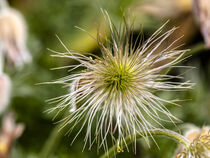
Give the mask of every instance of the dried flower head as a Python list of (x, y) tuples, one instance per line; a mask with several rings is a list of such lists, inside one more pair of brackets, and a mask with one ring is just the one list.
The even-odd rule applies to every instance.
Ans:
[(26, 29), (26, 25), (24, 19), (20, 13), (16, 10), (6, 6), (0, 9), (0, 53), (6, 53), (6, 55), (10, 61), (14, 63), (14, 65), (20, 68), (22, 67), (24, 63), (27, 63), (31, 61), (31, 55), (30, 55), (26, 46), (26, 33), (27, 35)]
[(5, 74), (0, 74), (0, 113), (2, 113), (6, 107), (7, 107), (10, 96), (10, 92), (11, 84), (10, 78)]
[(191, 143), (189, 147), (190, 148), (185, 149), (181, 149), (184, 150), (178, 154), (177, 154), (176, 158), (209, 158), (210, 156), (210, 127), (206, 126), (207, 127), (204, 127), (198, 131), (198, 129), (192, 129), (186, 133), (186, 137)]
[(179, 79), (182, 77), (167, 75), (161, 72), (164, 70), (171, 68), (181, 60), (186, 50), (175, 50), (172, 48), (176, 40), (167, 47), (162, 50), (158, 50), (159, 46), (174, 32), (176, 27), (162, 34), (163, 26), (156, 31), (143, 45), (137, 45), (138, 39), (134, 44), (130, 38), (132, 37), (131, 28), (130, 29), (125, 21), (124, 26), (118, 29), (113, 25), (107, 13), (105, 12), (105, 17), (109, 24), (111, 35), (111, 42), (107, 41), (107, 45), (103, 44), (98, 40), (102, 56), (100, 57), (94, 55), (88, 57), (76, 52), (68, 50), (62, 42), (61, 42), (68, 52), (66, 53), (61, 53), (51, 50), (57, 54), (53, 56), (73, 59), (79, 62), (79, 65), (67, 66), (72, 68), (71, 70), (78, 68), (85, 68), (82, 71), (54, 81), (55, 84), (63, 84), (70, 88), (70, 92), (66, 95), (55, 98), (50, 101), (54, 102), (58, 102), (56, 107), (50, 109), (60, 111), (68, 107), (70, 110), (69, 114), (64, 120), (63, 126), (71, 123), (71, 131), (81, 121), (82, 125), (75, 139), (86, 125), (87, 131), (85, 137), (85, 146), (88, 141), (91, 148), (93, 142), (97, 142), (98, 147), (104, 146), (105, 150), (108, 146), (106, 141), (109, 133), (114, 143), (125, 140), (125, 137), (129, 136), (136, 142), (135, 133), (146, 132), (158, 126), (162, 126), (161, 121), (173, 122), (176, 119), (163, 104), (168, 103), (175, 104), (174, 100), (166, 100), (155, 95), (153, 91), (159, 91), (182, 90), (187, 88), (191, 88), (191, 83), (187, 82), (171, 82), (170, 79)]

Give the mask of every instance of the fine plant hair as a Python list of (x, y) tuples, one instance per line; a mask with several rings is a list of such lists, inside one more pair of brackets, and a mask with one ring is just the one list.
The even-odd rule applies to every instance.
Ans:
[[(177, 99), (173, 100), (167, 100), (158, 96), (153, 92), (160, 91), (179, 91), (192, 88), (193, 84), (189, 81), (182, 82), (183, 78), (181, 75), (176, 76), (165, 74), (164, 72), (177, 66), (175, 65), (185, 59), (185, 53), (189, 50), (177, 50), (180, 46), (175, 46), (178, 39), (169, 44), (163, 48), (163, 43), (167, 41), (177, 28), (175, 27), (163, 33), (163, 30), (166, 23), (151, 35), (146, 41), (141, 42), (140, 46), (137, 42), (143, 40), (141, 34), (137, 37), (136, 41), (132, 41), (133, 37), (133, 24), (124, 19), (118, 30), (113, 23), (106, 11), (102, 11), (104, 15), (105, 19), (109, 26), (111, 40), (98, 34), (97, 40), (91, 35), (89, 35), (97, 41), (101, 52), (101, 57), (91, 54), (82, 54), (68, 49), (62, 41), (58, 38), (61, 43), (67, 52), (59, 52), (51, 50), (54, 54), (51, 56), (62, 58), (68, 58), (79, 62), (79, 64), (60, 67), (67, 68), (71, 71), (81, 69), (83, 71), (78, 71), (67, 76), (48, 83), (63, 85), (70, 90), (67, 94), (49, 100), (50, 103), (56, 103), (56, 106), (50, 109), (49, 112), (55, 111), (59, 112), (68, 109), (68, 113), (62, 121), (63, 123), (62, 128), (69, 124), (71, 125), (69, 132), (71, 132), (78, 124), (82, 125), (72, 142), (76, 139), (83, 129), (86, 129), (86, 134), (84, 140), (84, 147), (89, 143), (89, 150), (95, 142), (99, 148), (103, 147), (107, 151), (109, 147), (107, 140), (110, 136), (113, 144), (118, 144), (123, 141), (126, 145), (125, 137), (130, 137), (136, 147), (136, 134), (147, 133), (143, 136), (148, 144), (148, 137), (151, 136), (150, 130), (160, 127), (164, 129), (163, 122), (175, 124), (179, 119), (174, 116), (168, 109), (165, 104), (177, 105)], [(171, 82), (172, 78), (179, 81)]]

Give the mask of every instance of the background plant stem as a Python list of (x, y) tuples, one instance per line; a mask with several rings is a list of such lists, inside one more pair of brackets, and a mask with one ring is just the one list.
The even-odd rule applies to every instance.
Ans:
[(188, 53), (185, 53), (184, 57), (191, 56), (195, 54), (200, 53), (203, 51), (208, 50), (205, 48), (205, 44), (201, 42), (202, 43), (198, 43), (194, 45), (194, 46), (190, 48), (190, 51), (186, 52)]
[[(63, 121), (62, 121), (58, 123), (54, 128), (47, 139), (39, 155), (39, 158), (49, 158), (54, 152), (56, 148), (60, 143), (60, 141), (65, 133), (66, 133), (68, 127), (65, 127), (61, 129), (62, 124), (63, 126)], [(68, 110), (65, 114), (64, 112), (63, 118), (65, 118), (67, 116), (68, 112)]]
[(61, 139), (64, 132), (63, 130), (59, 131), (60, 125), (59, 123), (57, 126), (56, 124), (56, 126), (50, 134), (41, 151), (39, 155), (39, 158), (46, 158), (50, 157), (51, 154), (53, 154), (54, 150), (58, 144), (59, 144)]
[(180, 134), (170, 130), (164, 129), (153, 129), (155, 130), (151, 130), (148, 132), (142, 132), (140, 133), (135, 136), (127, 137), (124, 142), (119, 142), (121, 143), (117, 144), (111, 148), (110, 148), (108, 152), (101, 156), (100, 158), (110, 158), (114, 156), (118, 153), (117, 150), (119, 145), (122, 149), (125, 145), (125, 143), (126, 142), (127, 145), (131, 143), (132, 141), (131, 137), (132, 138), (136, 137), (136, 139), (141, 138), (144, 136), (149, 135), (149, 133), (153, 136), (159, 135), (160, 136), (165, 136), (169, 138), (173, 139), (182, 144), (187, 148), (188, 148), (190, 143), (189, 142), (186, 138), (181, 135)]

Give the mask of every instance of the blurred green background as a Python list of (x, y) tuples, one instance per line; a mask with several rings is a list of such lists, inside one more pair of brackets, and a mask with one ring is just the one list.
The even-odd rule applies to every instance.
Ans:
[[(184, 48), (191, 48), (194, 50), (202, 48), (180, 64), (183, 65), (195, 66), (196, 68), (185, 74), (186, 80), (189, 79), (196, 83), (195, 89), (185, 92), (163, 93), (157, 94), (167, 98), (179, 98), (186, 101), (180, 102), (181, 107), (169, 106), (170, 111), (186, 123), (191, 123), (200, 127), (210, 124), (210, 57), (208, 50), (203, 49), (203, 39), (195, 22), (192, 15), (191, 5), (191, 1), (174, 1), (169, 4), (168, 0), (145, 1), (137, 0), (116, 0), (112, 1), (104, 0), (9, 0), (10, 6), (20, 11), (24, 16), (28, 26), (28, 37), (27, 44), (33, 57), (33, 61), (21, 70), (15, 70), (11, 68), (7, 68), (6, 72), (11, 76), (13, 84), (12, 95), (9, 108), (6, 111), (14, 111), (16, 115), (17, 121), (25, 124), (25, 130), (22, 136), (16, 142), (12, 149), (11, 158), (41, 158), (44, 151), (47, 147), (46, 143), (50, 135), (56, 126), (56, 122), (61, 118), (60, 114), (55, 120), (51, 120), (56, 113), (46, 113), (45, 111), (54, 105), (47, 104), (45, 100), (67, 93), (68, 90), (56, 85), (35, 85), (38, 83), (55, 80), (60, 77), (68, 75), (67, 69), (55, 70), (49, 70), (55, 67), (73, 64), (74, 62), (67, 59), (55, 58), (51, 57), (52, 53), (46, 49), (49, 48), (60, 52), (65, 51), (55, 35), (58, 35), (68, 48), (80, 51), (85, 51), (96, 54), (100, 54), (97, 43), (85, 33), (73, 27), (78, 26), (86, 30), (96, 37), (98, 28), (103, 32), (108, 33), (100, 8), (107, 9), (115, 24), (119, 23), (124, 12), (128, 13), (127, 16), (135, 19), (135, 33), (139, 33), (140, 24), (143, 24), (143, 33), (146, 39), (150, 35), (160, 26), (168, 20), (170, 20), (166, 29), (174, 26), (179, 26), (179, 31), (173, 38), (184, 35), (181, 42), (185, 43)], [(61, 132), (59, 138), (55, 140), (55, 145), (49, 157), (52, 158), (91, 158), (98, 157), (103, 151), (97, 154), (96, 147), (91, 150), (86, 149), (82, 152), (84, 142), (82, 137), (84, 130), (72, 145), (70, 145), (79, 127), (73, 131), (72, 135), (68, 136)], [(158, 137), (156, 140), (160, 149), (151, 141), (151, 147), (149, 148), (142, 139), (137, 144), (137, 152), (135, 156), (132, 150), (121, 153), (116, 157), (123, 158), (164, 158), (172, 157), (176, 149), (176, 143), (170, 140)], [(181, 70), (172, 70), (171, 73), (176, 74), (182, 72)], [(172, 125), (166, 125), (169, 129), (178, 130)], [(176, 126), (181, 128), (181, 123)]]

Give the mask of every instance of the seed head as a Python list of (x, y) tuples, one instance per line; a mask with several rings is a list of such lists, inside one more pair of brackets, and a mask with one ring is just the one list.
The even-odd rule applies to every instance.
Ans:
[[(74, 69), (81, 67), (85, 70), (57, 80), (52, 83), (63, 84), (70, 88), (70, 92), (63, 96), (52, 99), (53, 102), (58, 102), (57, 106), (51, 109), (59, 111), (68, 107), (70, 110), (69, 114), (64, 120), (63, 126), (70, 124), (72, 125), (71, 130), (81, 121), (82, 125), (75, 139), (86, 125), (87, 130), (85, 138), (85, 146), (88, 141), (91, 148), (93, 142), (97, 142), (99, 148), (103, 146), (106, 150), (107, 146), (108, 133), (115, 144), (121, 141), (125, 141), (125, 137), (130, 136), (136, 142), (135, 134), (142, 132), (146, 132), (159, 126), (163, 127), (161, 121), (172, 122), (176, 119), (163, 104), (168, 103), (175, 104), (174, 101), (166, 100), (155, 95), (153, 91), (160, 91), (181, 90), (191, 88), (192, 83), (186, 82), (171, 82), (170, 80), (175, 78), (180, 80), (181, 76), (173, 76), (162, 73), (165, 70), (171, 68), (181, 60), (186, 50), (174, 50), (172, 47), (176, 41), (175, 41), (165, 48), (161, 50), (159, 50), (161, 44), (174, 32), (176, 27), (162, 34), (163, 26), (156, 31), (144, 44), (137, 46), (137, 40), (134, 44), (130, 39), (132, 36), (131, 29), (125, 21), (124, 26), (118, 29), (113, 25), (107, 13), (105, 12), (105, 17), (109, 24), (111, 35), (111, 42), (107, 41), (108, 44), (103, 44), (97, 39), (102, 55), (101, 57), (93, 55), (90, 57), (68, 50), (62, 42), (68, 53), (60, 53), (53, 51), (57, 57), (64, 57), (76, 60), (81, 64), (72, 66), (68, 66)], [(165, 115), (168, 119), (164, 119)]]

